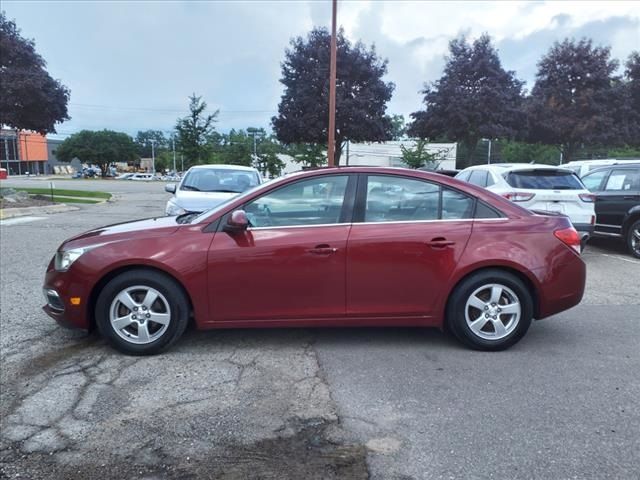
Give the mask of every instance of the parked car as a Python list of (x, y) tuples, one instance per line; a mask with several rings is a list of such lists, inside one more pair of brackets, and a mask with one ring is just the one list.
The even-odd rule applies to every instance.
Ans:
[(157, 353), (173, 344), (184, 331), (191, 316), (198, 329), (259, 327), (364, 326), (401, 326), (448, 327), (463, 343), (480, 350), (501, 350), (523, 338), (532, 320), (548, 317), (578, 304), (583, 296), (586, 270), (580, 255), (580, 237), (566, 216), (534, 213), (487, 190), (439, 174), (392, 168), (353, 167), (309, 170), (280, 177), (223, 202), (205, 213), (155, 218), (103, 227), (65, 240), (51, 260), (44, 279), (45, 311), (62, 325), (87, 329), (97, 328), (117, 350), (136, 355)]
[(199, 213), (215, 206), (261, 183), (261, 177), (259, 172), (256, 168), (234, 165), (199, 165), (190, 168), (178, 185), (174, 184), (167, 184), (164, 190), (175, 195), (166, 202), (165, 214), (169, 216), (180, 215), (186, 213)]
[(578, 177), (573, 171), (563, 168), (546, 165), (530, 164), (489, 164), (470, 167), (459, 173), (455, 178), (486, 188), (530, 210), (548, 211), (561, 213), (569, 217), (573, 225), (580, 233), (584, 244), (593, 231), (595, 223), (594, 195), (586, 188)]
[(596, 216), (595, 235), (618, 237), (625, 240), (630, 253), (640, 259), (640, 162), (634, 163), (626, 162), (596, 169), (584, 176), (582, 180), (586, 187), (595, 194), (595, 205)]
[(604, 166), (606, 166), (618, 163), (619, 161), (615, 159), (594, 159), (592, 160), (581, 160), (573, 161), (563, 164), (562, 167), (569, 169), (573, 171), (580, 177), (582, 177), (592, 170)]
[(128, 178), (128, 180), (135, 181), (150, 181), (155, 180), (155, 175), (150, 173), (136, 173), (134, 174)]
[(135, 173), (121, 173), (123, 174), (119, 175), (116, 177), (115, 178), (119, 180), (127, 180), (131, 178), (134, 174)]

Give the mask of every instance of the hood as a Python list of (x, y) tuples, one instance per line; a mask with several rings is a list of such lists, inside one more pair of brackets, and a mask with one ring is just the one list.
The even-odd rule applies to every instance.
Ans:
[(186, 211), (193, 212), (202, 212), (218, 205), (229, 199), (238, 195), (240, 193), (232, 192), (200, 192), (179, 190), (171, 200)]
[(125, 240), (129, 239), (133, 237), (140, 238), (141, 236), (148, 237), (166, 236), (175, 232), (180, 227), (176, 222), (176, 217), (159, 217), (134, 221), (110, 225), (91, 230), (71, 238), (64, 242), (64, 248), (74, 248)]

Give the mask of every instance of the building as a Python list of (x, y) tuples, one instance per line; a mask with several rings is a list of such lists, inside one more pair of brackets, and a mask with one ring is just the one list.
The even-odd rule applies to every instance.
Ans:
[[(404, 167), (406, 166), (402, 160), (402, 146), (410, 149), (415, 148), (416, 140), (391, 141), (382, 143), (352, 143), (343, 149), (341, 163), (345, 165), (373, 166)], [(426, 146), (427, 153), (435, 156), (436, 163), (435, 168), (441, 170), (452, 170), (456, 168), (457, 143), (428, 143)]]
[(47, 162), (48, 164), (49, 154), (47, 140), (45, 136), (37, 133), (7, 129), (2, 129), (0, 132), (0, 168), (5, 168), (9, 175), (42, 174), (48, 173)]
[[(339, 165), (394, 167), (406, 167), (402, 159), (402, 145), (406, 148), (415, 148), (416, 140), (403, 140), (401, 141), (392, 141), (381, 143), (349, 143), (343, 148)], [(457, 143), (430, 143), (425, 146), (428, 154), (436, 155), (436, 170), (452, 170), (456, 168)], [(302, 169), (302, 165), (294, 160), (290, 155), (278, 154), (278, 158), (284, 163), (282, 174), (290, 173)]]

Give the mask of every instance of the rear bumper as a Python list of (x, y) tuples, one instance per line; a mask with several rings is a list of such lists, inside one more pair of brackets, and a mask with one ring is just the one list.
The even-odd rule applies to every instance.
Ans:
[(539, 305), (537, 318), (542, 319), (571, 308), (580, 303), (583, 297), (586, 283), (586, 265), (582, 259), (574, 253), (567, 251), (562, 262), (554, 261), (547, 267), (535, 270), (534, 274), (538, 277), (540, 287), (539, 292)]

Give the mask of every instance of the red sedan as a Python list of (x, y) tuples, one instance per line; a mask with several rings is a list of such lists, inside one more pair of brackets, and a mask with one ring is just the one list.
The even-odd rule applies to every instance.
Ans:
[(583, 296), (586, 268), (580, 257), (580, 238), (565, 216), (528, 211), (486, 190), (442, 175), (404, 169), (347, 167), (314, 170), (289, 175), (254, 188), (204, 213), (149, 219), (100, 228), (69, 239), (61, 245), (46, 272), (44, 291), (47, 301), (44, 311), (64, 326), (88, 329), (97, 328), (115, 348), (129, 354), (153, 354), (170, 346), (181, 336), (191, 319), (198, 329), (259, 327), (364, 326), (418, 326), (446, 328), (471, 348), (490, 350), (506, 349), (522, 338), (533, 319), (541, 319), (577, 305)]

